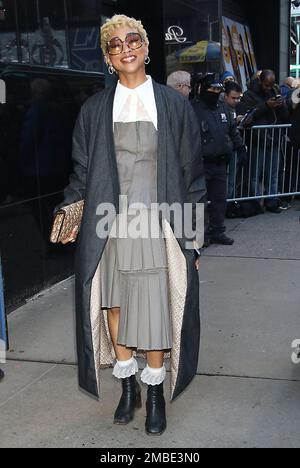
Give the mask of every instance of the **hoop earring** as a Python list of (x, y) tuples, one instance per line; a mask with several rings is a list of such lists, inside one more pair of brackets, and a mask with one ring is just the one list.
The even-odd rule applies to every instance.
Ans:
[(112, 75), (116, 72), (115, 71), (114, 67), (110, 65), (109, 67), (108, 65), (108, 70), (110, 75)]
[(149, 56), (145, 58), (145, 63), (144, 61), (145, 65), (148, 65), (149, 64), (151, 60)]

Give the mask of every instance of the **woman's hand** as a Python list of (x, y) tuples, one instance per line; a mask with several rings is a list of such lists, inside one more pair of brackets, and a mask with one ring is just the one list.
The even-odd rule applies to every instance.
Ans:
[(195, 263), (196, 270), (199, 271), (200, 269), (200, 258), (198, 258)]
[(75, 227), (72, 232), (70, 236), (60, 242), (64, 245), (70, 243), (74, 243), (76, 240), (78, 234), (79, 228), (79, 226), (75, 226)]

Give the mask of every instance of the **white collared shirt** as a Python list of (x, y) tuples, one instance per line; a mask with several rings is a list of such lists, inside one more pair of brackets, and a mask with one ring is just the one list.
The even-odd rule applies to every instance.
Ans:
[(157, 110), (154, 93), (152, 78), (147, 75), (147, 81), (133, 90), (124, 86), (119, 81), (116, 89), (113, 108), (113, 122), (127, 122), (148, 121), (153, 123), (156, 129), (158, 129), (158, 121)]

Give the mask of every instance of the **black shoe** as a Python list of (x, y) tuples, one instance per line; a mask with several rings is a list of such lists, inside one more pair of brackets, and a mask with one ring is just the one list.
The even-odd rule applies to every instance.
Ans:
[(1, 382), (4, 377), (4, 371), (3, 373), (2, 369), (0, 369), (0, 380)]
[(126, 425), (133, 420), (136, 408), (141, 408), (142, 405), (141, 400), (141, 390), (139, 385), (136, 379), (135, 375), (128, 378), (122, 379), (122, 384), (123, 392), (118, 406), (115, 413), (114, 418), (114, 424)]
[(159, 436), (165, 431), (167, 426), (166, 419), (165, 402), (163, 388), (163, 382), (162, 384), (153, 386), (149, 385), (148, 388), (146, 406), (147, 414), (145, 426), (146, 432), (148, 435), (152, 435)]
[(290, 209), (292, 206), (292, 204), (290, 202), (286, 201), (282, 201), (279, 206), (280, 210), (281, 210), (285, 211)]
[(282, 210), (278, 207), (266, 207), (266, 211), (273, 213), (278, 214), (282, 213)]
[(227, 245), (229, 246), (234, 244), (234, 239), (228, 237), (224, 234), (218, 234), (220, 235), (215, 235), (210, 237), (210, 243), (213, 244)]

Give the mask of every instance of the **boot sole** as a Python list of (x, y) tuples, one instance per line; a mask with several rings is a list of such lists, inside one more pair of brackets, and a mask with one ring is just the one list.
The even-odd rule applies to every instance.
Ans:
[(161, 432), (157, 433), (148, 432), (147, 430), (145, 431), (148, 436), (151, 436), (156, 437), (160, 436), (166, 431), (167, 427), (165, 427)]

